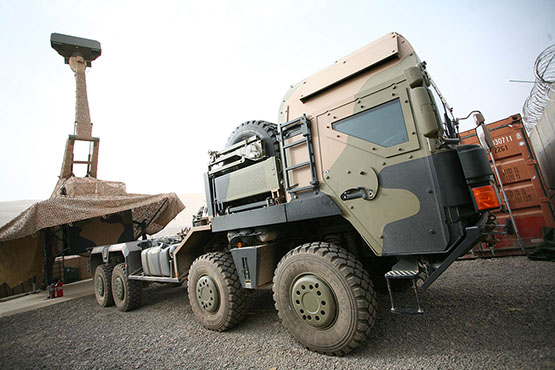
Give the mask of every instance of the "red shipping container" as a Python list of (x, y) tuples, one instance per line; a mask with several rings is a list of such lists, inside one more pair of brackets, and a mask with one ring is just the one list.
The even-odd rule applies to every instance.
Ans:
[[(518, 230), (526, 248), (531, 248), (542, 242), (542, 226), (555, 227), (554, 205), (537, 164), (536, 157), (525, 129), (520, 115), (516, 114), (506, 119), (487, 124), (494, 142), (493, 154), (501, 180), (503, 184)], [(485, 257), (522, 254), (516, 239), (516, 235), (497, 235), (499, 240), (493, 248), (489, 248), (484, 244), (475, 247), (469, 256), (481, 256)], [(474, 130), (470, 130), (459, 133), (463, 144), (478, 144), (478, 139)], [(497, 219), (498, 224), (503, 225), (510, 217), (508, 212), (493, 212)]]

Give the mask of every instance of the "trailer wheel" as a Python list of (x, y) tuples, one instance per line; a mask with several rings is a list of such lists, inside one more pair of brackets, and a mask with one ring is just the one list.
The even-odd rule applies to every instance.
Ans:
[(226, 147), (228, 147), (240, 141), (255, 135), (263, 141), (267, 157), (268, 156), (279, 156), (279, 146), (277, 138), (277, 127), (275, 124), (259, 120), (254, 121), (248, 121), (243, 123), (232, 132), (227, 142)]
[(308, 349), (325, 354), (338, 355), (346, 354), (363, 343), (369, 334), (376, 318), (376, 297), (371, 280), (360, 262), (350, 253), (332, 244), (322, 242), (305, 244), (291, 251), (282, 258), (275, 272), (273, 289), (275, 306), (284, 325), (295, 339)]
[(237, 325), (245, 316), (247, 304), (247, 292), (242, 288), (231, 254), (216, 252), (206, 254), (197, 258), (190, 267), (188, 279), (188, 294), (192, 310), (199, 322), (206, 328), (217, 331), (225, 331)]
[(95, 269), (94, 276), (93, 280), (94, 284), (95, 297), (99, 305), (103, 307), (106, 307), (114, 305), (114, 302), (111, 289), (111, 282), (112, 272), (114, 268), (114, 264), (101, 264)]
[(142, 282), (135, 280), (128, 280), (125, 269), (125, 263), (120, 263), (114, 269), (112, 275), (111, 284), (113, 299), (116, 306), (120, 311), (129, 311), (138, 308), (142, 303)]

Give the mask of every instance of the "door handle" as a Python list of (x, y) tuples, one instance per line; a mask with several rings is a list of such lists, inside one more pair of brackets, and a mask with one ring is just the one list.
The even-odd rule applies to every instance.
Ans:
[(341, 199), (345, 201), (348, 200), (356, 199), (361, 198), (365, 200), (369, 200), (373, 199), (375, 195), (373, 190), (371, 190), (371, 189), (367, 191), (364, 187), (359, 187), (355, 188), (352, 188), (344, 191), (341, 195)]

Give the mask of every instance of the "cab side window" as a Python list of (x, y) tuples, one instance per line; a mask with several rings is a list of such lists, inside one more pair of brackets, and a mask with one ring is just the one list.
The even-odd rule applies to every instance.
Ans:
[(398, 98), (366, 110), (336, 122), (333, 125), (333, 129), (342, 133), (386, 147), (397, 145), (408, 141), (408, 136), (400, 102)]

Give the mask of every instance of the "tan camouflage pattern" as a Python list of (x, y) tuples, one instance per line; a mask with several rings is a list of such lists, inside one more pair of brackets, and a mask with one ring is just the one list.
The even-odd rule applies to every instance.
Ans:
[(82, 56), (73, 56), (69, 58), (69, 63), (72, 70), (75, 74), (76, 84), (76, 99), (75, 122), (75, 135), (83, 139), (92, 138), (92, 127), (88, 102), (85, 71), (87, 67), (87, 63)]
[[(79, 178), (73, 177), (69, 179), (60, 179), (52, 198), (34, 204), (8, 223), (0, 228), (0, 283), (7, 282), (9, 286), (14, 286), (34, 276), (42, 270), (42, 255), (44, 248), (42, 230), (64, 225), (80, 227), (84, 233), (81, 237), (98, 245), (117, 243), (123, 229), (123, 225), (109, 225), (93, 218), (104, 218), (117, 213), (130, 212), (133, 218), (127, 221), (134, 224), (134, 237), (138, 238), (140, 231), (135, 223), (152, 220), (146, 230), (146, 234), (154, 234), (162, 229), (185, 207), (175, 193), (153, 195), (133, 194), (125, 192), (125, 184), (118, 182), (107, 182), (92, 178)], [(63, 187), (68, 195), (60, 195)], [(19, 256), (29, 256), (24, 260)]]
[[(341, 209), (345, 218), (352, 224), (377, 255), (382, 253), (384, 227), (390, 223), (419, 213), (420, 203), (415, 194), (403, 189), (387, 189), (379, 187), (377, 174), (388, 166), (425, 157), (435, 152), (441, 129), (437, 108), (433, 102), (426, 100), (428, 95), (424, 79), (425, 97), (414, 97), (416, 87), (411, 88), (407, 76), (409, 68), (416, 67), (420, 70), (420, 61), (407, 39), (396, 33), (392, 33), (337, 61), (331, 66), (291, 87), (283, 99), (279, 113), (279, 123), (285, 123), (304, 114), (311, 120), (317, 175), (321, 191), (330, 196)], [(335, 131), (331, 125), (335, 122), (389, 101), (399, 98), (409, 140), (400, 144), (386, 147)], [(374, 198), (369, 200), (360, 199), (341, 200), (340, 195), (344, 190), (361, 187), (374, 192)], [(289, 165), (307, 161), (306, 145), (287, 151)], [(308, 185), (311, 178), (309, 168), (293, 171), (291, 183), (299, 183), (300, 187)]]
[(75, 112), (74, 135), (70, 135), (66, 143), (65, 151), (60, 174), (60, 178), (68, 178), (74, 175), (73, 168), (75, 163), (74, 156), (74, 151), (75, 141), (86, 141), (90, 142), (92, 150), (88, 159), (86, 176), (97, 178), (97, 174), (99, 150), (99, 138), (92, 138), (92, 126), (88, 101), (85, 72), (87, 67), (87, 63), (82, 56), (73, 56), (69, 58), (69, 64), (75, 76), (76, 86), (76, 99)]

